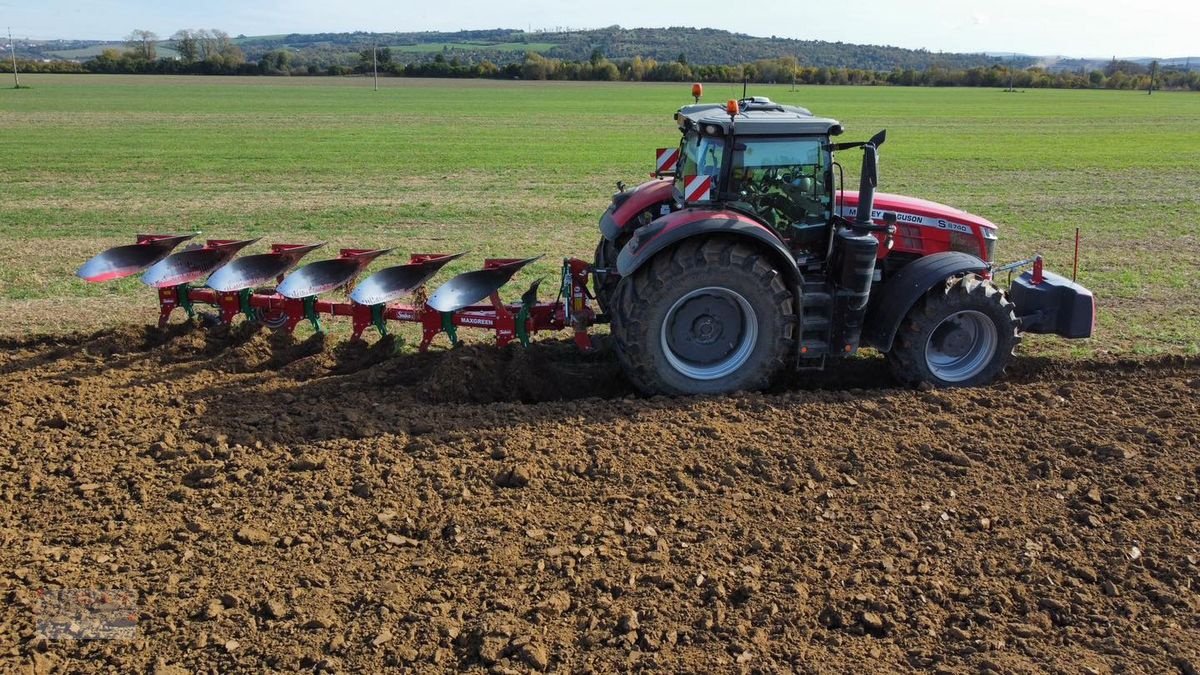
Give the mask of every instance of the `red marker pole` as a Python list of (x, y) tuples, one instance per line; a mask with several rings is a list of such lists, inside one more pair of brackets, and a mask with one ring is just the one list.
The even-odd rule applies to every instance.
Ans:
[(1075, 242), (1074, 257), (1072, 281), (1076, 280), (1077, 276), (1079, 261), (1080, 237), (1080, 228), (1077, 227), (1075, 234)]

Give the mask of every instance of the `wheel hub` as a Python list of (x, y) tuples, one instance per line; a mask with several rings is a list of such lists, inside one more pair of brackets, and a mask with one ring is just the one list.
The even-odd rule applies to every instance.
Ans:
[(939, 351), (948, 356), (955, 357), (960, 357), (969, 351), (974, 342), (974, 336), (958, 320), (941, 325), (939, 332), (944, 331), (942, 335), (935, 334), (935, 340), (938, 344)]
[(946, 382), (960, 382), (970, 379), (984, 370), (995, 355), (999, 342), (996, 324), (985, 314), (976, 310), (963, 310), (947, 317), (937, 326), (929, 337), (925, 351), (926, 364), (933, 375)]
[(670, 320), (670, 345), (675, 352), (686, 359), (701, 363), (708, 363), (725, 357), (736, 344), (741, 325), (741, 314), (736, 303), (728, 298), (709, 295), (700, 295), (685, 300), (675, 311)]
[(757, 321), (753, 309), (745, 298), (730, 289), (718, 287), (708, 287), (689, 292), (675, 302), (666, 315), (662, 329), (662, 346), (668, 361), (679, 372), (696, 379), (716, 379), (730, 374), (744, 363), (752, 351), (757, 338)]
[(714, 342), (719, 338), (723, 331), (723, 327), (721, 323), (708, 314), (695, 321), (692, 328), (692, 332), (696, 341), (702, 344), (710, 344)]

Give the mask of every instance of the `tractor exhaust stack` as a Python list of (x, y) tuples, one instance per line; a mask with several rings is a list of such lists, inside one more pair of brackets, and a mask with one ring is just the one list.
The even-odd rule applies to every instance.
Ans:
[(860, 179), (859, 198), (856, 217), (854, 223), (861, 226), (871, 226), (875, 191), (878, 184), (878, 148), (886, 140), (886, 130), (882, 130), (862, 146), (863, 152), (863, 161)]

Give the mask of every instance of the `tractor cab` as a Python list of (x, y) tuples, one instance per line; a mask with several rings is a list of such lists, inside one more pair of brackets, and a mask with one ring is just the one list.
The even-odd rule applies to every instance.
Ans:
[(742, 212), (768, 225), (794, 249), (824, 248), (834, 213), (833, 166), (830, 137), (840, 134), (843, 127), (835, 120), (813, 116), (807, 109), (775, 103), (762, 96), (722, 105), (700, 104), (680, 108), (675, 118), (682, 135), (679, 151), (679, 163), (674, 175), (673, 196), (675, 209), (718, 206)]

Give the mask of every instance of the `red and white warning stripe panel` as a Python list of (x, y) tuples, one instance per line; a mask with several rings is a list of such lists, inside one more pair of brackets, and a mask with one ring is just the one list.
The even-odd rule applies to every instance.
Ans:
[(711, 199), (711, 193), (713, 185), (713, 177), (706, 175), (698, 175), (694, 176), (686, 176), (684, 180), (684, 198), (686, 202), (703, 201), (707, 201)]
[(661, 175), (673, 174), (675, 172), (679, 157), (679, 153), (678, 148), (660, 148), (656, 150), (656, 174)]

